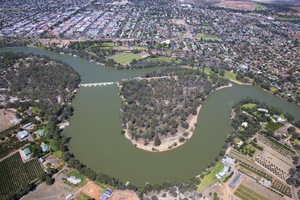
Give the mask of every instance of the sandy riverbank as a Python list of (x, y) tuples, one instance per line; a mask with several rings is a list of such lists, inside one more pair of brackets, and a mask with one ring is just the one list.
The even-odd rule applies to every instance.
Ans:
[[(161, 152), (171, 150), (185, 144), (192, 136), (196, 127), (198, 118), (202, 105), (200, 105), (197, 109), (197, 114), (195, 115), (190, 115), (188, 118), (189, 129), (187, 130), (179, 130), (174, 136), (161, 138), (161, 144), (158, 146), (154, 146), (154, 141), (150, 141), (148, 145), (144, 145), (144, 143), (141, 139), (137, 141), (132, 139), (130, 134), (128, 130), (126, 128), (124, 136), (129, 140), (130, 140), (133, 145), (138, 148), (146, 151), (155, 152)], [(232, 87), (231, 83), (226, 86), (223, 86), (216, 89), (217, 90), (223, 89), (225, 88)], [(184, 142), (179, 142), (179, 139), (182, 137), (186, 138)], [(186, 132), (190, 133), (186, 136), (184, 136), (185, 131)], [(177, 143), (176, 144), (176, 145), (173, 144)]]

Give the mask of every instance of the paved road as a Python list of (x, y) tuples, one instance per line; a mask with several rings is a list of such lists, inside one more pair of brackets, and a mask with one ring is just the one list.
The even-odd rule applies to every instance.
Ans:
[(294, 200), (300, 200), (298, 199), (297, 190), (295, 190), (295, 186), (293, 184), (292, 187), (292, 196)]

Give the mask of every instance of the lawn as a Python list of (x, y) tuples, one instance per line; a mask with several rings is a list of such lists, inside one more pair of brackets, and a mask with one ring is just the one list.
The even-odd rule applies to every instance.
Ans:
[(262, 10), (266, 10), (267, 8), (265, 6), (258, 4), (255, 5), (255, 10), (259, 10), (258, 11)]
[(77, 198), (79, 200), (89, 200), (92, 199), (88, 196), (82, 193), (80, 193)]
[(34, 114), (39, 114), (40, 113), (40, 109), (39, 109), (35, 107), (30, 107), (30, 111)]
[(211, 172), (215, 174), (216, 174), (222, 171), (224, 167), (224, 164), (222, 162), (218, 162)]
[(217, 182), (218, 180), (215, 175), (216, 174), (210, 173), (206, 175), (205, 175), (203, 179), (201, 179), (201, 183), (198, 185), (198, 189), (201, 193), (202, 192), (207, 188)]
[(198, 33), (197, 36), (201, 39), (205, 41), (213, 41), (222, 42), (222, 39), (217, 36), (213, 35), (207, 35), (202, 33)]
[(54, 153), (53, 151), (53, 155), (59, 158), (62, 158), (62, 151), (58, 150), (57, 149)]
[(241, 140), (239, 138), (235, 138), (234, 141), (235, 144), (238, 144)]
[(112, 59), (116, 62), (122, 64), (130, 64), (130, 63), (133, 59), (137, 59), (136, 60), (143, 58), (142, 57), (136, 54), (132, 53), (123, 52), (109, 57), (108, 58), (108, 59)]
[(245, 104), (241, 107), (243, 108), (247, 108), (251, 109), (257, 106), (257, 104), (251, 103), (247, 103), (249, 104)]
[(277, 88), (273, 87), (270, 88), (271, 92), (274, 92), (278, 90)]
[(236, 74), (235, 74), (231, 72), (229, 72), (225, 70), (225, 77), (227, 78), (236, 80)]
[(215, 175), (216, 174), (222, 171), (224, 166), (224, 164), (220, 162), (218, 163), (217, 163), (215, 167), (207, 174), (205, 175), (203, 179), (201, 179), (201, 183), (198, 185), (198, 189), (201, 193), (202, 192), (207, 188), (213, 184), (217, 182), (218, 182), (218, 180)]
[(54, 144), (54, 140), (52, 139), (46, 139), (46, 140), (48, 143), (52, 151), (55, 151), (53, 152), (57, 151), (56, 145)]
[(76, 176), (74, 177), (81, 179), (81, 181), (78, 185), (78, 187), (81, 187), (85, 185), (86, 183), (86, 177), (82, 175), (76, 170), (73, 170), (67, 174), (68, 177), (72, 176)]
[(106, 47), (114, 47), (114, 43), (112, 42), (105, 42), (101, 44), (101, 46)]

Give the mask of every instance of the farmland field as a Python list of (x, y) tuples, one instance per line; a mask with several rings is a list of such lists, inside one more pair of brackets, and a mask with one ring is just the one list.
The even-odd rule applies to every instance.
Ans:
[(0, 162), (0, 199), (5, 199), (5, 196), (10, 196), (14, 194), (28, 184), (32, 182), (39, 177), (43, 170), (39, 163), (37, 159), (34, 159), (23, 164), (19, 151), (11, 156)]
[(253, 199), (262, 200), (266, 200), (268, 199), (264, 197), (250, 189), (242, 185), (240, 185), (240, 186), (234, 194), (238, 197), (243, 200), (248, 200), (249, 198), (249, 200)]
[(134, 59), (139, 60), (137, 59), (141, 59), (141, 56), (137, 55), (138, 54), (124, 52), (122, 53), (121, 53), (108, 57), (109, 59), (113, 59), (115, 62), (123, 64), (128, 64)]

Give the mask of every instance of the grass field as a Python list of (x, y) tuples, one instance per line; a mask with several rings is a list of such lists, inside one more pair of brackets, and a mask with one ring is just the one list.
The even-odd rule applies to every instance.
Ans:
[(81, 179), (81, 181), (78, 185), (78, 187), (81, 187), (85, 185), (86, 183), (86, 177), (82, 175), (76, 170), (73, 170), (67, 174), (68, 177), (72, 176), (76, 176), (74, 177)]
[(112, 59), (116, 62), (122, 64), (128, 64), (134, 59), (139, 60), (137, 59), (141, 59), (141, 55), (140, 57), (139, 55), (132, 53), (123, 52), (109, 57), (108, 58), (108, 59)]
[(89, 196), (82, 193), (80, 193), (77, 198), (79, 200), (90, 200), (91, 198)]
[(207, 35), (202, 33), (198, 33), (197, 36), (201, 39), (205, 41), (213, 41), (222, 42), (222, 39), (217, 36), (213, 35)]
[(17, 191), (21, 189), (26, 185), (32, 182), (39, 177), (43, 170), (39, 163), (37, 159), (34, 159), (25, 163), (23, 163), (20, 155), (19, 152), (18, 152), (7, 158), (1, 162), (0, 163), (0, 199), (6, 199), (2, 196), (8, 195), (12, 195), (16, 193)]
[(224, 166), (224, 164), (220, 162), (218, 163), (217, 163), (215, 167), (207, 174), (205, 175), (203, 179), (201, 179), (201, 183), (198, 185), (198, 189), (201, 193), (202, 192), (207, 188), (218, 181), (218, 180), (215, 175), (216, 174), (222, 171)]
[(235, 195), (241, 199), (244, 200), (268, 200), (268, 199), (264, 197), (250, 189), (242, 185), (240, 185), (240, 186), (236, 191), (234, 194)]
[(255, 10), (259, 10), (258, 11), (262, 10), (266, 10), (267, 8), (265, 6), (258, 4), (255, 5)]
[(245, 104), (241, 107), (246, 108), (250, 108), (251, 109), (257, 106), (257, 104), (251, 103), (247, 104)]

